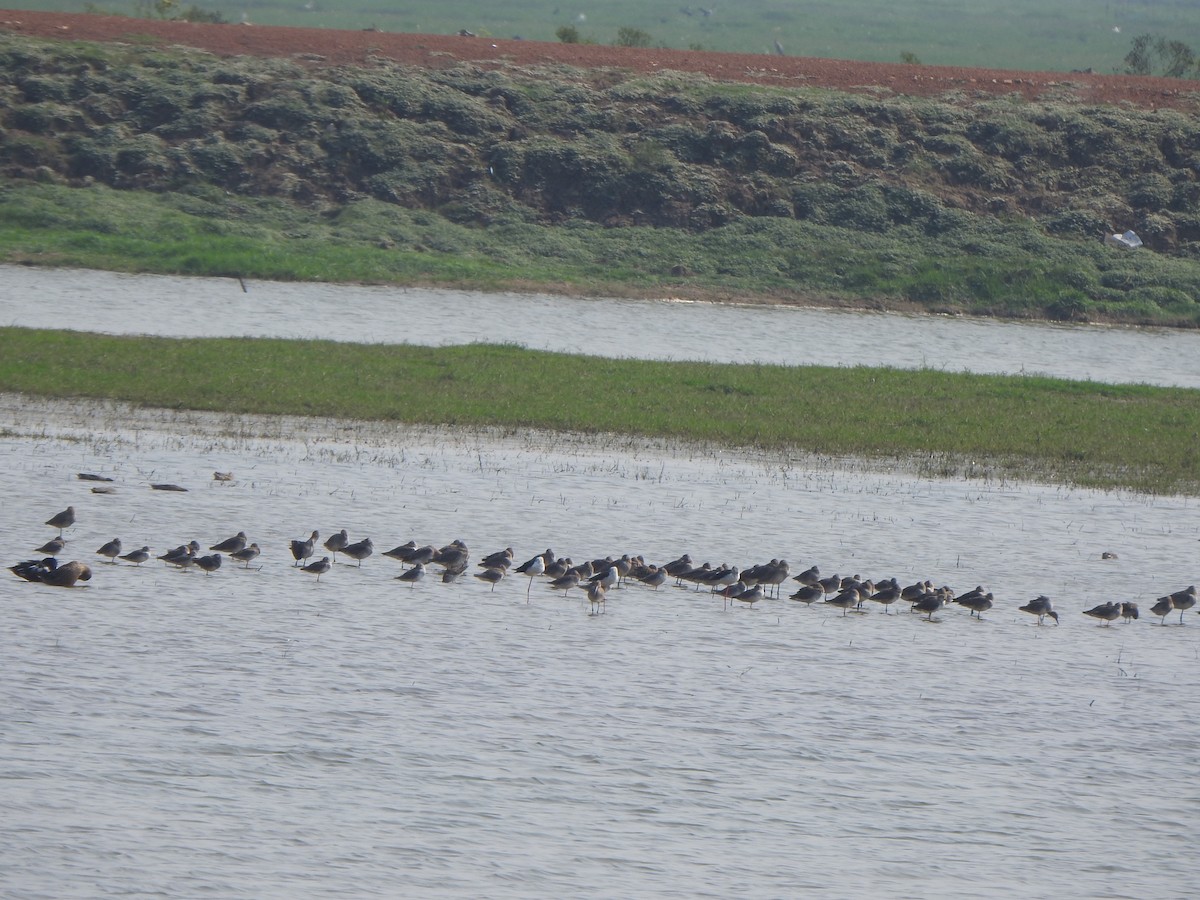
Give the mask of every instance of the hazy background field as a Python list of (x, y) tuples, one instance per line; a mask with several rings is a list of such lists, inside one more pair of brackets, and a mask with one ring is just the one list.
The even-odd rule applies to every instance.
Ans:
[[(742, 0), (736, 4), (719, 0), (441, 0), (248, 0), (196, 0), (195, 7), (231, 22), (349, 29), (376, 28), (385, 31), (447, 34), (466, 29), (479, 36), (554, 41), (560, 28), (573, 27), (581, 40), (604, 44), (616, 43), (621, 29), (636, 29), (653, 46), (838, 58), (883, 61), (914, 59), (929, 65), (959, 65), (1059, 71), (1088, 68), (1105, 73), (1125, 71), (1124, 57), (1134, 36), (1147, 33), (1196, 46), (1200, 41), (1200, 5), (1192, 0), (813, 0)], [(47, 0), (30, 0), (19, 7), (38, 10), (99, 11), (129, 15), (157, 15), (157, 8), (191, 8), (189, 0)]]

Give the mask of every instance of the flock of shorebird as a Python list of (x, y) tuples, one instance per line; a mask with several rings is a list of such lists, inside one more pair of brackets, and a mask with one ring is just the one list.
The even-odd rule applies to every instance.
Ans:
[[(980, 617), (994, 606), (994, 595), (980, 586), (962, 593), (926, 580), (902, 587), (894, 577), (876, 581), (855, 576), (821, 576), (816, 565), (793, 575), (786, 560), (777, 559), (748, 567), (695, 565), (687, 554), (663, 565), (648, 564), (641, 556), (606, 557), (574, 564), (570, 558), (558, 557), (549, 549), (517, 565), (511, 546), (478, 559), (472, 576), (494, 587), (511, 573), (527, 577), (527, 601), (535, 579), (544, 577), (549, 588), (567, 593), (576, 588), (586, 594), (591, 611), (602, 612), (608, 592), (632, 580), (656, 589), (667, 582), (720, 596), (726, 606), (740, 603), (751, 607), (760, 600), (781, 597), (784, 582), (794, 584), (788, 598), (811, 606), (818, 602), (842, 610), (842, 615), (864, 611), (868, 603), (881, 605), (886, 615), (895, 604), (933, 620), (934, 613), (953, 604), (968, 609), (970, 616)], [(55, 586), (72, 587), (92, 579), (92, 568), (78, 561), (59, 564), (56, 557), (66, 548), (63, 532), (77, 522), (73, 506), (45, 521), (60, 534), (34, 551), (44, 555), (9, 567), (20, 579)], [(472, 566), (471, 552), (462, 540), (438, 548), (409, 541), (382, 554), (408, 566), (395, 578), (414, 587), (434, 570), (442, 582), (454, 582)], [(375, 552), (371, 538), (351, 542), (345, 528), (320, 542), (319, 530), (289, 543), (294, 566), (319, 580), (335, 566), (339, 552), (359, 566)], [(183, 569), (196, 568), (210, 575), (221, 568), (225, 555), (247, 568), (260, 556), (260, 546), (240, 532), (209, 547), (207, 554), (195, 539), (156, 556), (166, 564)], [(1183, 613), (1196, 605), (1197, 592), (1194, 585), (1160, 597), (1149, 611), (1164, 623), (1171, 612)], [(1140, 617), (1136, 602), (1110, 601), (1081, 612), (1108, 625), (1120, 618), (1128, 623)], [(119, 560), (139, 566), (153, 557), (148, 545), (125, 553), (118, 537), (94, 551), (114, 565)], [(1059, 614), (1044, 594), (1019, 607), (1020, 611), (1036, 616), (1039, 626), (1049, 617), (1058, 625)], [(313, 561), (319, 545), (331, 553)]]

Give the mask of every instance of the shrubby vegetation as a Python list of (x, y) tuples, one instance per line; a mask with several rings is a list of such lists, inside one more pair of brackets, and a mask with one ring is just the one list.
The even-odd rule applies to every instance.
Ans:
[[(668, 72), (646, 77), (619, 71), (408, 69), (387, 63), (340, 69), (297, 60), (220, 59), (195, 51), (35, 41), (0, 35), (0, 168), (6, 187), (0, 211), (0, 250), (32, 259), (51, 228), (65, 234), (94, 227), (113, 238), (102, 254), (132, 267), (152, 268), (134, 217), (152, 206), (181, 234), (212, 235), (212, 250), (174, 253), (172, 234), (156, 228), (161, 268), (289, 278), (280, 254), (292, 258), (293, 277), (312, 277), (312, 260), (324, 259), (326, 277), (390, 280), (543, 281), (592, 286), (633, 285), (818, 296), (990, 314), (1193, 324), (1200, 322), (1200, 124), (1195, 113), (972, 97), (928, 99), (728, 84)], [(272, 244), (269, 266), (216, 240), (218, 224), (252, 221), (243, 245)], [(1104, 234), (1136, 229), (1151, 252), (1124, 253), (1101, 245)], [(310, 242), (331, 240), (346, 258), (336, 264)], [(59, 240), (55, 254), (85, 252)]]

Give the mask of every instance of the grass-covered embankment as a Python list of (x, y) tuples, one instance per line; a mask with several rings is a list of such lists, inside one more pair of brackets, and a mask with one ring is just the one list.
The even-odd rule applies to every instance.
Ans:
[[(955, 96), (934, 99), (728, 83), (672, 72), (649, 76), (617, 70), (406, 68), (378, 60), (342, 68), (299, 59), (222, 58), (177, 48), (40, 41), (0, 33), (0, 259), (48, 265), (94, 265), (120, 270), (305, 280), (452, 284), (482, 288), (537, 285), (577, 293), (711, 295), (929, 309), (982, 315), (1200, 325), (1200, 118), (1195, 111), (1088, 106), (1064, 83), (1061, 101)], [(1103, 246), (1103, 235), (1133, 227), (1149, 247), (1131, 254)]]
[(934, 475), (1014, 475), (1160, 493), (1200, 493), (1200, 391), (1126, 385), (1116, 386), (1028, 377), (987, 376), (868, 368), (792, 367), (619, 360), (570, 356), (496, 345), (436, 348), (254, 339), (170, 339), (0, 328), (0, 390), (31, 395), (119, 400), (149, 406), (244, 413), (313, 415), (414, 423), (626, 433), (747, 447), (913, 461)]

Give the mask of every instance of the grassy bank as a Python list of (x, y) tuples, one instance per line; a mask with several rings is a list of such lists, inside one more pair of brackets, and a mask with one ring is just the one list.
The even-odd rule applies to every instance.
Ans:
[[(667, 72), (652, 76), (612, 70), (414, 69), (380, 63), (342, 68), (278, 59), (223, 58), (163, 48), (40, 41), (0, 34), (0, 260), (133, 271), (298, 280), (421, 283), (485, 288), (537, 285), (572, 293), (735, 297), (922, 309), (979, 315), (1195, 326), (1200, 324), (1200, 120), (1194, 112), (1086, 106), (1065, 83), (1061, 102), (957, 96), (934, 99), (731, 84)], [(1102, 244), (1105, 234), (1136, 229), (1147, 247), (1131, 254)]]
[(0, 261), (129, 272), (296, 281), (425, 285), (485, 290), (532, 290), (588, 296), (648, 296), (907, 310), (1000, 317), (1197, 327), (1200, 317), (1200, 262), (1053, 238), (1030, 223), (978, 220), (933, 242), (917, 227), (874, 234), (847, 227), (782, 219), (743, 219), (704, 232), (648, 227), (608, 228), (584, 221), (558, 227), (509, 221), (482, 228), (452, 222), (436, 214), (362, 198), (330, 215), (313, 215), (279, 199), (238, 197), (205, 192), (170, 194), (0, 182)]
[(142, 405), (246, 413), (330, 416), (399, 422), (642, 434), (748, 447), (915, 461), (931, 474), (1016, 476), (1163, 493), (1200, 493), (1200, 392), (1139, 386), (1112, 386), (1041, 378), (988, 376), (866, 368), (746, 366), (598, 359), (495, 346), (435, 348), (251, 339), (178, 340), (0, 328), (0, 389), (32, 395), (122, 400)]

